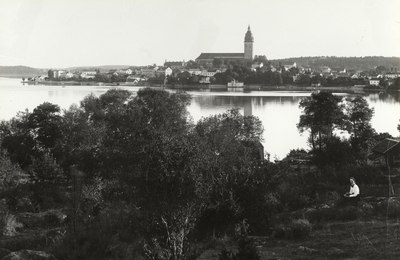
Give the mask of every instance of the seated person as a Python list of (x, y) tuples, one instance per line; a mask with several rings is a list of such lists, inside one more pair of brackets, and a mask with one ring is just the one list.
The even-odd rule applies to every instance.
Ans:
[(349, 192), (345, 193), (343, 198), (338, 201), (338, 205), (342, 206), (349, 203), (356, 202), (359, 200), (359, 196), (360, 192), (359, 188), (355, 181), (355, 179), (356, 178), (352, 177), (350, 179), (350, 188)]

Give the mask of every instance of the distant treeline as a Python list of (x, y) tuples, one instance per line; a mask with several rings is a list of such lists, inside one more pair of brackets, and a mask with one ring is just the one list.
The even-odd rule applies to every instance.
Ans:
[[(270, 60), (274, 66), (282, 62), (296, 62), (300, 66), (312, 68), (314, 70), (326, 65), (332, 69), (337, 69), (341, 70), (345, 69), (366, 70), (370, 70), (380, 66), (382, 66), (388, 69), (388, 71), (397, 69), (400, 70), (400, 57), (386, 57), (378, 56), (356, 57), (347, 57), (325, 56), (318, 57), (301, 57), (282, 59)], [(41, 75), (48, 73), (46, 69), (38, 69), (25, 66), (0, 66), (0, 76), (23, 77), (29, 77)], [(112, 68), (128, 67), (129, 66), (115, 65), (110, 66), (102, 66), (74, 67), (69, 70), (77, 70), (75, 69), (85, 70), (89, 68), (94, 69), (106, 70)]]
[(378, 66), (383, 66), (390, 70), (392, 67), (395, 68), (400, 69), (400, 57), (386, 57), (378, 56), (356, 57), (347, 57), (325, 56), (319, 57), (302, 57), (283, 59), (271, 60), (272, 64), (280, 62), (295, 62), (299, 65), (306, 67), (310, 67), (316, 69), (323, 66), (327, 66), (332, 69), (336, 68), (341, 69), (345, 69), (368, 70), (373, 69)]
[(45, 74), (47, 74), (47, 70), (43, 69), (37, 69), (25, 66), (0, 66), (0, 76), (17, 77), (31, 77), (40, 75)]

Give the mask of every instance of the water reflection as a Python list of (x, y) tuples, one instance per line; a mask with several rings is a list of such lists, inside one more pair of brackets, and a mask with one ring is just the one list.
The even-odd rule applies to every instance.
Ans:
[[(308, 148), (306, 142), (308, 134), (301, 136), (296, 128), (301, 112), (298, 105), (302, 99), (310, 96), (311, 92), (299, 91), (251, 91), (241, 92), (207, 91), (187, 91), (193, 97), (188, 109), (195, 122), (202, 117), (222, 113), (231, 108), (240, 108), (242, 113), (251, 114), (260, 118), (264, 127), (264, 146), (266, 151), (271, 154), (271, 160), (275, 157), (282, 158), (292, 149), (301, 148)], [(9, 119), (15, 116), (18, 111), (22, 111), (28, 108), (30, 112), (36, 107), (46, 101), (58, 105), (63, 109), (68, 109), (73, 103), (78, 104), (83, 98), (92, 93), (98, 97), (112, 87), (105, 86), (49, 86), (21, 84), (20, 79), (10, 79), (0, 78), (0, 119)], [(400, 136), (397, 127), (400, 117), (400, 92), (390, 93), (381, 93), (333, 93), (345, 97), (355, 97), (359, 95), (363, 96), (375, 111), (371, 123), (377, 132), (387, 132), (394, 136)], [(119, 87), (135, 93), (142, 87)]]

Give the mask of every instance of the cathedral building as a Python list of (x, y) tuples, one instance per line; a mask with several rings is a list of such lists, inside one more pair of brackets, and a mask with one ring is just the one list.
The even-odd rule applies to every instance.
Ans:
[(253, 48), (254, 38), (251, 32), (250, 26), (248, 26), (248, 29), (245, 35), (244, 42), (244, 53), (201, 53), (199, 57), (195, 60), (198, 64), (212, 63), (214, 59), (219, 59), (223, 60), (234, 61), (238, 60), (247, 62), (248, 61), (252, 61), (253, 59)]

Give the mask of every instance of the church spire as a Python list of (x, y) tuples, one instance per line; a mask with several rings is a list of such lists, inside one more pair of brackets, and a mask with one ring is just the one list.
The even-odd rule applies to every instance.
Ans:
[(244, 41), (247, 42), (254, 42), (254, 38), (251, 32), (250, 25), (248, 25), (248, 31), (246, 32)]

